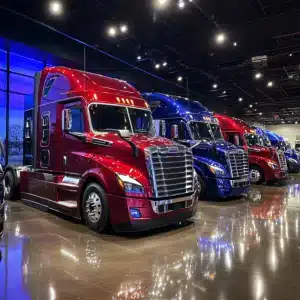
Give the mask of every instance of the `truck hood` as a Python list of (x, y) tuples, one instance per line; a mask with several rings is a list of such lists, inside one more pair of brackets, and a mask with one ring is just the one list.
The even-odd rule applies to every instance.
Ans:
[(218, 140), (216, 141), (204, 141), (200, 144), (197, 147), (193, 148), (193, 153), (195, 157), (196, 161), (202, 161), (207, 163), (214, 162), (220, 163), (224, 168), (228, 169), (226, 153), (229, 151), (240, 150), (244, 150), (226, 141), (222, 140)]

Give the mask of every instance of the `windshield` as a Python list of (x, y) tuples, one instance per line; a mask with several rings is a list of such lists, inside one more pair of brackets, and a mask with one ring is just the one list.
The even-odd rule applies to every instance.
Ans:
[(267, 147), (271, 147), (271, 143), (268, 137), (266, 136), (261, 136), (260, 134), (259, 138), (260, 140), (260, 144), (263, 145)]
[[(92, 126), (94, 131), (113, 130), (129, 130), (135, 133), (150, 133), (152, 126), (152, 119), (151, 114), (149, 111), (141, 109), (128, 108), (128, 112), (126, 107), (119, 106), (92, 104), (89, 109)], [(131, 123), (132, 125), (133, 128), (131, 128)]]
[(259, 136), (254, 134), (246, 134), (244, 135), (248, 146), (261, 146), (263, 145)]
[(223, 138), (219, 125), (215, 124), (206, 123), (202, 122), (190, 122), (190, 128), (192, 132), (193, 137), (195, 140), (208, 139), (223, 139)]

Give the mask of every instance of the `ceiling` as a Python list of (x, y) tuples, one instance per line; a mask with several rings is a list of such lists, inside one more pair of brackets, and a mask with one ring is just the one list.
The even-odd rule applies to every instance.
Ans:
[[(48, 13), (48, 1), (2, 0), (2, 6), (24, 14), (88, 43), (144, 70), (183, 87), (183, 93), (187, 93), (198, 99), (205, 98), (205, 105), (222, 113), (234, 114), (244, 118), (251, 119), (267, 124), (284, 122), (289, 123), (300, 122), (300, 64), (300, 0), (229, 0), (225, 1), (213, 0), (170, 0), (170, 6), (163, 10), (154, 9), (154, 0), (112, 0), (108, 1), (94, 0), (69, 0), (61, 0), (64, 6), (64, 14), (58, 17)], [(111, 38), (107, 34), (107, 28), (112, 25), (118, 26), (123, 23), (127, 24), (129, 29), (128, 34)], [(216, 45), (215, 35), (223, 31), (228, 38), (223, 45)], [(165, 67), (156, 70), (154, 65), (165, 61), (169, 64)], [(178, 1), (185, 1), (184, 9), (178, 9)], [(262, 78), (258, 80), (254, 77), (257, 72), (261, 72)], [(272, 87), (266, 86), (270, 80), (274, 83)], [(177, 81), (177, 76), (182, 76), (182, 82)], [(213, 88), (214, 83), (218, 83), (218, 89)], [(141, 60), (137, 60), (137, 56), (141, 56)], [(237, 41), (237, 47), (232, 45)], [(240, 103), (239, 98), (243, 99)]]

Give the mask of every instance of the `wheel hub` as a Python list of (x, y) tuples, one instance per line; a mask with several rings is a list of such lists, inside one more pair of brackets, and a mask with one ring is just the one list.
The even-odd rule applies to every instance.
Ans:
[(98, 194), (94, 192), (92, 192), (88, 197), (87, 201), (86, 202), (86, 212), (91, 222), (95, 223), (99, 221), (101, 217), (102, 211), (102, 205), (101, 200)]
[(251, 169), (250, 172), (250, 180), (252, 183), (256, 183), (257, 182), (261, 179), (261, 174), (258, 170), (254, 169)]

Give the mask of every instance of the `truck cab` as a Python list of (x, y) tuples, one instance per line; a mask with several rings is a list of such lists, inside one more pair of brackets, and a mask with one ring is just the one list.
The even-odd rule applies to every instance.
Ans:
[[(45, 210), (52, 209), (85, 221), (91, 229), (101, 232), (109, 226), (118, 231), (139, 231), (164, 226), (191, 218), (196, 213), (195, 188), (196, 179), (194, 174), (192, 153), (190, 149), (167, 139), (155, 137), (152, 133), (152, 116), (148, 105), (136, 89), (124, 81), (64, 67), (48, 67), (36, 76), (35, 104), (32, 108), (25, 111), (24, 138), (24, 165), (15, 170), (7, 166), (5, 175), (11, 192), (16, 189), (15, 182), (20, 182), (20, 190), (21, 200), (28, 204)], [(8, 193), (7, 198), (12, 196)]]
[(273, 147), (284, 152), (287, 162), (288, 167), (288, 171), (291, 173), (298, 173), (300, 170), (300, 154), (296, 151), (293, 149), (291, 149), (290, 145), (286, 143), (283, 137), (279, 135), (274, 132), (267, 130), (265, 130), (265, 133), (269, 140), (272, 147)]
[(187, 146), (193, 151), (194, 161), (194, 166), (199, 178), (199, 192), (201, 196), (216, 198), (221, 198), (235, 196), (239, 196), (247, 192), (249, 185), (248, 155), (243, 149), (225, 141), (223, 137), (217, 120), (210, 111), (198, 102), (190, 100), (186, 98), (158, 93), (148, 93), (143, 95), (151, 107), (153, 117), (156, 125), (156, 133), (161, 136), (168, 137), (179, 144)]
[(247, 123), (239, 119), (217, 114), (215, 115), (218, 120), (225, 139), (245, 149), (249, 154), (250, 182), (259, 184), (264, 181), (268, 182), (272, 182), (285, 179), (287, 176), (287, 165), (284, 153), (273, 148), (264, 146), (260, 137), (256, 133), (254, 129), (250, 127)]

